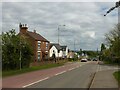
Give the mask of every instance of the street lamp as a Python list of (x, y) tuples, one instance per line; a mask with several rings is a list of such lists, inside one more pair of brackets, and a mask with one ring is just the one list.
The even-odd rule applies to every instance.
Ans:
[(59, 33), (60, 27), (65, 26), (67, 25), (58, 25), (58, 45), (59, 43)]
[[(65, 26), (67, 25), (58, 25), (58, 45), (59, 43), (59, 33), (60, 27)], [(58, 52), (58, 62), (59, 60), (59, 50)]]
[(118, 8), (120, 5), (120, 1), (119, 1), (115, 3), (115, 6), (109, 9), (104, 16), (105, 16), (109, 13), (116, 8)]

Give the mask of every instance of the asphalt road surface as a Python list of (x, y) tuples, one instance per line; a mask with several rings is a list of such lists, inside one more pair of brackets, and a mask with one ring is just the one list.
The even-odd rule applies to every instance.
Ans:
[[(49, 78), (47, 78), (38, 82), (39, 83), (36, 83), (25, 88), (88, 88), (93, 77), (95, 72), (96, 72), (98, 65), (95, 63), (89, 63), (87, 64), (86, 64), (78, 68), (65, 72), (63, 71), (62, 73), (56, 74), (56, 76)], [(84, 63), (86, 63), (85, 61)]]

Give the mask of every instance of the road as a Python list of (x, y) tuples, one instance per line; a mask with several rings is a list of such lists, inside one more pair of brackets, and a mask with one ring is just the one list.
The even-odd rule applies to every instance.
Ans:
[(107, 71), (112, 70), (116, 70), (120, 69), (118, 66), (104, 65), (98, 65), (96, 61), (90, 61), (86, 62), (73, 62), (71, 63), (69, 62), (62, 66), (48, 69), (42, 70), (40, 70), (23, 74), (18, 75), (14, 76), (7, 77), (2, 79), (2, 87), (5, 88), (84, 88), (88, 89), (91, 84), (91, 80), (92, 81), (95, 74), (95, 72)]
[[(82, 66), (72, 70), (68, 71), (63, 71), (62, 73), (56, 74), (56, 76), (49, 78), (44, 79), (39, 82), (34, 84), (27, 87), (25, 88), (88, 88), (91, 81), (95, 72), (96, 72), (97, 68), (98, 65), (94, 62), (89, 62), (91, 63), (88, 63)], [(84, 63), (86, 63), (85, 61)]]

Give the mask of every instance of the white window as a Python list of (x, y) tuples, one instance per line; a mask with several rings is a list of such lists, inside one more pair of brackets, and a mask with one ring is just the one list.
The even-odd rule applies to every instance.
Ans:
[(46, 42), (46, 49), (48, 49), (48, 42)]
[(41, 41), (38, 41), (38, 50), (41, 50)]
[(40, 52), (38, 52), (38, 61), (40, 61)]

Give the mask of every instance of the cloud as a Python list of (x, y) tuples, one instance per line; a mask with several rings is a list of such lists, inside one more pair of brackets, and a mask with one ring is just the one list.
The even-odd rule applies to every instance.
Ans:
[[(26, 2), (110, 2), (109, 0), (96, 0), (98, 1), (94, 0), (73, 0), (75, 1), (71, 0), (26, 0)], [(4, 2), (24, 2), (24, 0), (3, 0), (5, 1), (1, 1)], [(117, 0), (111, 0), (111, 2), (115, 2), (119, 1)]]
[(93, 31), (87, 31), (83, 33), (82, 36), (82, 37), (86, 37), (86, 35), (89, 39), (90, 38), (94, 39), (95, 37), (95, 32)]
[(31, 31), (35, 30), (34, 29), (40, 34), (50, 41), (53, 42), (57, 42), (58, 38), (58, 26), (61, 25), (65, 24), (67, 26), (63, 27), (60, 27), (60, 32), (59, 30), (60, 38), (60, 43), (63, 45), (68, 45), (69, 48), (70, 46), (70, 49), (74, 49), (74, 40), (76, 43), (76, 49), (82, 48), (85, 49), (90, 49), (95, 50), (100, 47), (101, 42), (104, 42), (104, 37), (105, 33), (108, 33), (114, 26), (117, 22), (117, 9), (114, 11), (113, 11), (106, 17), (103, 16), (110, 7), (114, 6), (114, 3), (100, 2), (78, 2), (80, 3), (72, 2), (5, 2), (2, 5), (2, 31), (4, 32), (9, 30), (13, 28), (15, 28), (17, 33), (19, 32), (19, 28), (18, 25), (20, 22), (23, 23), (28, 24), (30, 32)]

